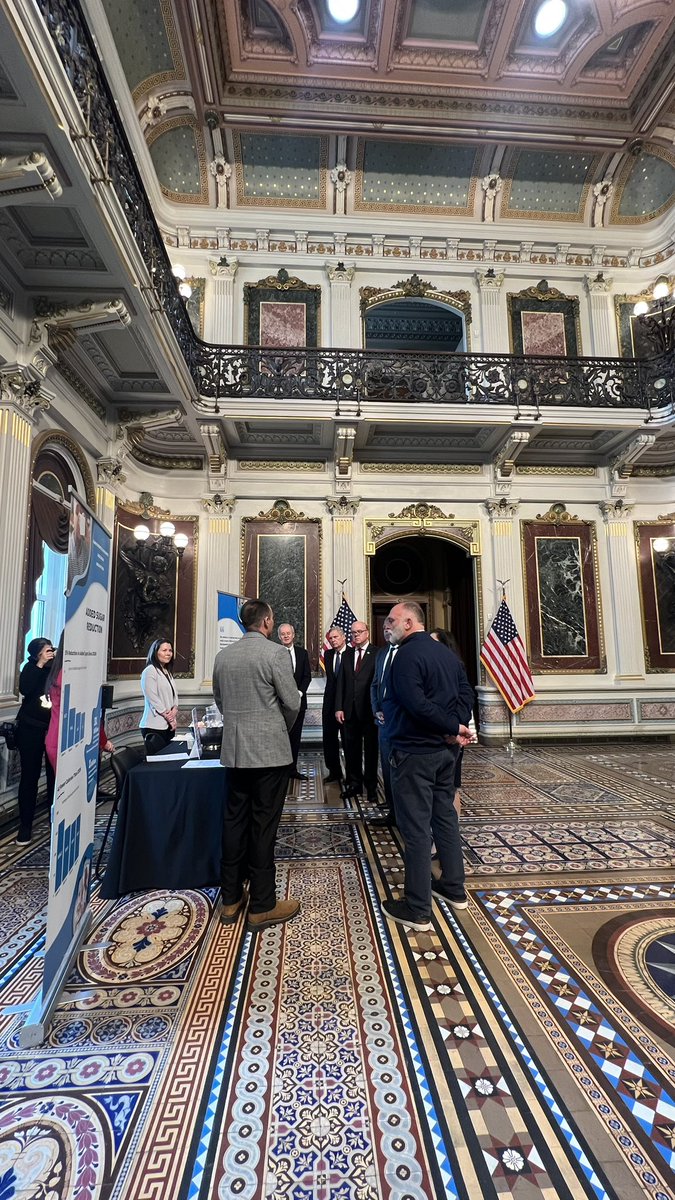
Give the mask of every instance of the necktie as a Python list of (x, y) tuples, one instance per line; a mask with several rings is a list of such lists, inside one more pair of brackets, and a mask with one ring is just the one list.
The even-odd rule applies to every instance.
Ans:
[(293, 672), (295, 669), (295, 658), (294, 649), (293, 647), (289, 647), (289, 652), (291, 660), (292, 668)]
[(361, 668), (363, 651), (362, 648), (357, 648), (357, 656), (355, 664), (355, 673), (359, 672)]
[(384, 699), (387, 693), (388, 675), (395, 652), (396, 647), (390, 646), (388, 653), (385, 660), (381, 679), (382, 697)]
[(339, 673), (341, 666), (341, 651), (337, 651), (335, 655), (334, 662), (334, 676), (336, 677)]

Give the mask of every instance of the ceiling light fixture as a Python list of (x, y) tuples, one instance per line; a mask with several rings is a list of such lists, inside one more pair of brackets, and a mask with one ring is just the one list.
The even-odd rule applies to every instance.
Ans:
[(353, 20), (359, 10), (360, 0), (327, 0), (327, 5), (328, 11), (332, 19), (339, 23), (344, 24)]
[[(633, 314), (639, 324), (641, 332), (651, 351), (660, 354), (671, 352), (675, 347), (675, 292), (667, 275), (661, 275), (657, 279), (652, 289), (653, 304), (642, 298), (634, 305)], [(657, 387), (658, 381), (653, 385)]]
[(184, 280), (186, 276), (186, 270), (181, 264), (177, 264), (172, 267), (172, 275), (179, 280)]
[(568, 15), (568, 6), (565, 0), (545, 0), (537, 9), (534, 22), (534, 28), (537, 35), (541, 38), (549, 38), (560, 30)]

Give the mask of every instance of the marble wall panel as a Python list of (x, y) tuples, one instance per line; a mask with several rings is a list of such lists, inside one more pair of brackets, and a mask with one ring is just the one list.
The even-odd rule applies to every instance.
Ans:
[(244, 284), (245, 338), (248, 345), (255, 346), (316, 348), (320, 343), (320, 313), (321, 285), (310, 285), (295, 277), (291, 277), (282, 269), (274, 276), (270, 276), (255, 284)]
[(251, 598), (258, 596), (271, 604), (275, 614), (275, 625), (286, 622), (295, 626), (297, 642), (308, 649), (313, 672), (318, 670), (321, 621), (320, 605), (321, 587), (321, 525), (319, 520), (292, 521), (283, 523), (261, 519), (244, 519), (242, 527), (242, 593)]
[(583, 522), (556, 524), (524, 520), (521, 524), (529, 659), (532, 672), (577, 673), (606, 671), (598, 579), (595, 525)]
[(576, 357), (582, 353), (579, 324), (579, 300), (575, 297), (566, 297), (555, 290), (541, 291), (539, 285), (518, 294), (507, 294), (507, 303), (511, 352), (517, 355), (547, 355)]
[(561, 356), (566, 355), (566, 346), (564, 318), (563, 313), (523, 311), (521, 315), (523, 347), (524, 353), (528, 355)]
[(281, 303), (277, 301), (265, 301), (260, 306), (260, 345), (267, 347), (282, 347), (287, 348), (304, 347), (306, 343), (306, 305), (302, 303)]
[(664, 672), (675, 671), (675, 521), (660, 521), (655, 523), (635, 522), (635, 533), (638, 558), (645, 664), (648, 672)]

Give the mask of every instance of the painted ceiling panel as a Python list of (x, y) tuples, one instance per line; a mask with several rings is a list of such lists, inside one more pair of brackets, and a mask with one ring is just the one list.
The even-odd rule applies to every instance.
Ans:
[(88, 247), (89, 243), (84, 234), (77, 216), (73, 210), (64, 207), (35, 205), (25, 205), (21, 207), (11, 207), (7, 210), (19, 227), (27, 240), (33, 246), (69, 246)]
[(653, 22), (643, 22), (613, 37), (600, 48), (589, 60), (583, 73), (592, 72), (602, 68), (625, 68), (629, 63), (637, 48), (642, 44), (653, 28)]
[(669, 204), (675, 195), (675, 167), (663, 158), (643, 152), (636, 160), (629, 177), (623, 189), (619, 206), (619, 218), (642, 218), (647, 219), (660, 211)]
[(512, 212), (539, 212), (577, 214), (582, 202), (584, 190), (595, 156), (575, 154), (534, 151), (521, 151), (517, 156), (512, 168), (510, 194), (508, 198), (508, 209)]
[(102, 0), (129, 87), (132, 92), (141, 83), (149, 77), (175, 72), (175, 63), (162, 13), (161, 0)]
[(168, 191), (183, 195), (200, 196), (202, 189), (199, 154), (194, 128), (190, 125), (182, 124), (161, 134), (152, 142), (149, 148), (160, 185)]
[(445, 209), (467, 209), (471, 201), (472, 183), (480, 152), (476, 146), (444, 145), (417, 143), (398, 143), (386, 141), (372, 141), (361, 145), (362, 168), (361, 175), (361, 206), (412, 206)]
[(284, 137), (248, 134), (243, 134), (235, 139), (235, 153), (241, 165), (241, 179), (243, 190), (239, 197), (240, 201), (248, 199), (270, 199), (282, 202), (286, 200), (320, 202), (322, 194), (322, 169), (325, 157), (325, 140), (317, 137)]
[(441, 41), (453, 43), (477, 43), (488, 0), (413, 0), (407, 32), (407, 37), (428, 41)]

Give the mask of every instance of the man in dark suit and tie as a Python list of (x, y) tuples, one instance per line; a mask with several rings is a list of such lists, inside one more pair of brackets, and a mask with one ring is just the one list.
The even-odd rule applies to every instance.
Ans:
[(324, 654), (325, 684), (322, 709), (323, 748), (325, 763), (329, 773), (324, 783), (342, 782), (342, 772), (340, 760), (340, 728), (336, 719), (336, 690), (346, 644), (344, 631), (337, 626), (333, 626), (327, 631), (326, 638), (330, 647)]
[(295, 629), (290, 623), (284, 623), (279, 626), (278, 632), (280, 642), (289, 652), (295, 681), (300, 697), (300, 709), (297, 717), (289, 733), (293, 762), (290, 779), (307, 779), (306, 774), (299, 772), (297, 766), (298, 757), (301, 741), (304, 718), (307, 708), (306, 692), (311, 682), (311, 672), (309, 658), (307, 650), (295, 645)]
[(378, 737), (371, 706), (370, 690), (375, 668), (376, 651), (369, 641), (369, 628), (364, 622), (356, 620), (351, 627), (352, 648), (345, 653), (336, 689), (336, 718), (343, 730), (347, 778), (346, 795), (359, 796), (365, 784), (368, 801), (377, 802)]
[(372, 825), (390, 827), (396, 825), (391, 782), (391, 773), (389, 760), (390, 745), (384, 713), (384, 700), (386, 696), (390, 668), (398, 647), (390, 642), (390, 631), (385, 623), (383, 634), (386, 645), (377, 652), (375, 668), (371, 689), (371, 705), (377, 728), (379, 744), (379, 751), (387, 810), (387, 814), (370, 820)]

